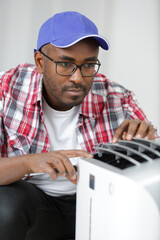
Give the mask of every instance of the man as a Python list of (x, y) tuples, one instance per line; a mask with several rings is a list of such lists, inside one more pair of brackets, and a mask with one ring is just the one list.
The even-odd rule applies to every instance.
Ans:
[(0, 149), (1, 153), (0, 164), (0, 239), (11, 240), (34, 239), (65, 239), (74, 238), (75, 224), (75, 198), (77, 177), (75, 169), (71, 162), (73, 157), (93, 157), (95, 144), (112, 141), (116, 143), (119, 138), (131, 140), (133, 136), (153, 139), (155, 134), (153, 127), (149, 123), (136, 101), (134, 94), (121, 86), (106, 79), (105, 75), (97, 74), (101, 63), (98, 59), (99, 46), (108, 51), (109, 46), (107, 40), (100, 36), (94, 23), (84, 16), (76, 12), (63, 12), (55, 15), (45, 22), (40, 29), (35, 54), (35, 66), (28, 64), (24, 64), (8, 71), (1, 76), (0, 95)]

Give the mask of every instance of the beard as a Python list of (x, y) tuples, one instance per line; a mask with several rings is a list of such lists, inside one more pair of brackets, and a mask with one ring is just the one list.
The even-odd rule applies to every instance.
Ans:
[[(88, 85), (87, 87), (81, 84), (77, 84), (73, 82), (72, 81), (69, 85), (61, 86), (61, 82), (59, 79), (51, 80), (48, 76), (47, 78), (47, 74), (43, 74), (43, 95), (50, 107), (51, 107), (56, 110), (64, 111), (68, 109), (68, 110), (75, 106), (77, 106), (81, 104), (82, 103), (90, 88), (88, 90)], [(80, 91), (80, 94), (76, 94), (76, 93), (72, 95), (70, 92), (72, 92), (72, 90), (76, 92), (76, 91)]]

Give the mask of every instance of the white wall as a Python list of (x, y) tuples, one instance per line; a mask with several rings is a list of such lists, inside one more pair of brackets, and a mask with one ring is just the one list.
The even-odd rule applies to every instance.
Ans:
[(73, 10), (78, 11), (86, 15), (94, 21), (98, 27), (100, 34), (106, 37), (109, 41), (111, 46), (109, 51), (100, 51), (100, 60), (102, 64), (101, 71), (112, 80), (116, 81), (135, 92), (140, 103), (146, 114), (153, 124), (160, 129), (160, 110), (159, 106), (160, 100), (159, 94), (160, 88), (159, 84), (160, 74), (159, 68), (160, 64), (160, 0), (83, 0), (79, 1), (73, 0), (10, 0), (0, 0), (0, 71), (13, 67), (20, 63), (27, 62), (34, 63), (33, 56), (33, 49), (36, 48), (36, 42), (39, 29), (43, 22), (57, 12), (69, 10)]

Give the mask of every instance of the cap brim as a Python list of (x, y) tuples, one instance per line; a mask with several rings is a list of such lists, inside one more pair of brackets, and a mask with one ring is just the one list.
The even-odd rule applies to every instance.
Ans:
[(73, 35), (72, 38), (72, 43), (70, 39), (67, 41), (66, 42), (66, 38), (64, 44), (62, 40), (62, 42), (57, 41), (59, 40), (51, 42), (50, 43), (59, 48), (66, 48), (72, 46), (78, 42), (86, 38), (90, 38), (91, 37), (97, 40), (98, 43), (100, 47), (101, 47), (106, 50), (110, 49), (109, 48), (109, 42), (103, 37), (99, 35), (95, 35), (91, 34), (92, 35), (86, 35), (82, 36), (82, 35), (73, 39)]

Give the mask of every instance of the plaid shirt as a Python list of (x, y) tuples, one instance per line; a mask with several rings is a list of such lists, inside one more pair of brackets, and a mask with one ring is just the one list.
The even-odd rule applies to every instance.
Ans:
[[(1, 156), (12, 156), (24, 154), (45, 152), (49, 151), (50, 144), (47, 129), (44, 123), (42, 108), (42, 75), (40, 75), (34, 65), (24, 64), (17, 67), (3, 74), (0, 78), (0, 148)], [(113, 134), (119, 125), (126, 119), (138, 119), (149, 122), (137, 102), (134, 93), (115, 83), (107, 80), (105, 76), (100, 74), (96, 74), (94, 81), (91, 89), (81, 105), (79, 115), (79, 120), (77, 126), (77, 132), (78, 140), (82, 149), (94, 152), (93, 147), (97, 144), (104, 143), (112, 141)]]

